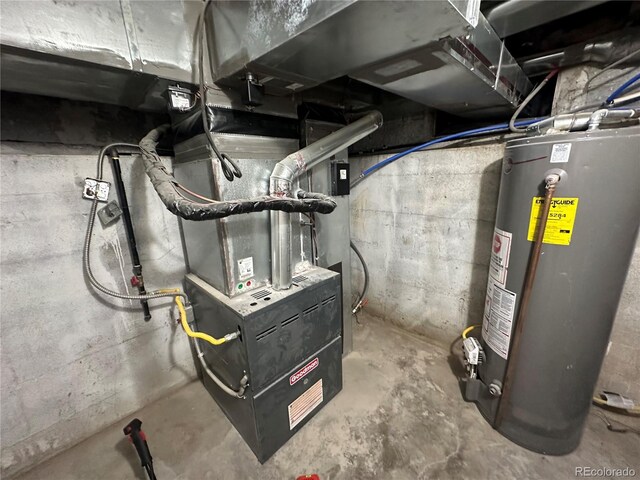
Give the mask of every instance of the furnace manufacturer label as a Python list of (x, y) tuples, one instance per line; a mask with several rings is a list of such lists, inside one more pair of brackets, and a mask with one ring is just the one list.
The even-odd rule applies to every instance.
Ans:
[(517, 295), (513, 292), (507, 290), (503, 288), (491, 277), (489, 277), (483, 322), (482, 336), (488, 346), (504, 359), (507, 359), (509, 348)]
[(307, 390), (288, 406), (288, 410), (290, 430), (294, 428), (318, 406), (322, 403), (323, 399), (322, 379), (321, 379)]
[(299, 370), (290, 376), (290, 385), (293, 385), (303, 378), (309, 373), (316, 368), (319, 364), (319, 360), (316, 356), (316, 358), (303, 367)]
[[(548, 216), (546, 229), (542, 243), (560, 245), (570, 245), (579, 199), (577, 198), (553, 198), (551, 207)], [(537, 233), (537, 228), (539, 224), (541, 212), (544, 202), (544, 197), (533, 197), (528, 232), (528, 241), (534, 241)]]
[(496, 228), (495, 227), (494, 232), (489, 270), (490, 276), (494, 278), (497, 282), (503, 286), (506, 284), (510, 253), (512, 241), (512, 233)]
[(238, 265), (239, 279), (242, 280), (250, 278), (254, 276), (253, 257), (248, 257), (243, 259), (238, 260)]

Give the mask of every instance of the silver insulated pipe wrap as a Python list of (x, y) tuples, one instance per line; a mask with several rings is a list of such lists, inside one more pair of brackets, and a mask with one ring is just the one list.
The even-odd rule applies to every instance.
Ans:
[[(368, 135), (381, 126), (383, 121), (381, 113), (376, 110), (368, 113), (356, 121), (300, 150), (287, 156), (275, 166), (270, 178), (270, 196), (276, 197), (303, 198), (315, 195), (305, 192), (292, 192), (292, 183), (298, 176)], [(282, 290), (290, 288), (292, 281), (291, 241), (291, 225), (290, 214), (282, 211), (271, 211), (271, 251), (272, 285), (275, 290)]]

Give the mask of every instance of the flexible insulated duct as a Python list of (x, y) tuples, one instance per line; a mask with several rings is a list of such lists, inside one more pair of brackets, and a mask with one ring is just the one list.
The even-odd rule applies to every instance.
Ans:
[(302, 213), (311, 212), (326, 214), (330, 213), (336, 208), (336, 203), (328, 196), (316, 193), (312, 194), (307, 193), (302, 197), (295, 198), (287, 196), (267, 196), (250, 199), (244, 199), (203, 203), (189, 199), (181, 194), (177, 188), (177, 182), (173, 175), (166, 170), (157, 153), (156, 148), (160, 138), (170, 130), (169, 125), (164, 125), (149, 132), (140, 142), (139, 146), (141, 150), (146, 172), (160, 198), (170, 212), (184, 219), (199, 221), (222, 218), (233, 215), (271, 210), (276, 210), (288, 213), (298, 212)]

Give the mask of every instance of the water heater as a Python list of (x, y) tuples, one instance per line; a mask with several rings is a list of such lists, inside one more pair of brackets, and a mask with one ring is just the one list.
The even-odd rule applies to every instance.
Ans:
[[(499, 432), (519, 445), (540, 453), (560, 455), (573, 451), (579, 443), (604, 356), (638, 232), (640, 217), (640, 126), (529, 137), (508, 142), (505, 149), (480, 346), (481, 353), (478, 368), (462, 383), (465, 399), (476, 402), (481, 413)], [(545, 203), (545, 181), (549, 178), (557, 179), (555, 193), (549, 204), (546, 225), (524, 320), (519, 313), (525, 288), (525, 281), (534, 251), (534, 244)]]

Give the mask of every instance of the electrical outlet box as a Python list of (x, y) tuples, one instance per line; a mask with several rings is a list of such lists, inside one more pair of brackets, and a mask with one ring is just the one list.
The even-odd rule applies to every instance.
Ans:
[(182, 111), (186, 111), (191, 109), (195, 103), (194, 100), (194, 96), (190, 89), (182, 87), (178, 85), (168, 86), (167, 94), (168, 92), (169, 103), (170, 109), (175, 110)]
[(108, 200), (110, 188), (110, 183), (105, 181), (101, 181), (96, 179), (90, 178), (85, 178), (85, 184), (83, 190), (83, 198), (91, 200), (97, 199), (99, 201), (103, 202), (107, 202)]

